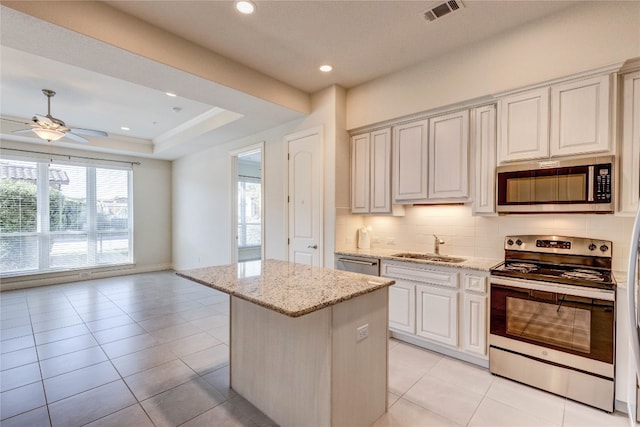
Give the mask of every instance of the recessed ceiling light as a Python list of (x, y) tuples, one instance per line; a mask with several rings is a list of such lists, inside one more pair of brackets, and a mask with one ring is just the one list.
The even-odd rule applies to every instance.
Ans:
[(171, 92), (166, 92), (166, 95), (170, 97), (176, 97), (177, 95)]
[(123, 126), (119, 129), (126, 131), (129, 131), (130, 129), (129, 127)]
[(249, 0), (239, 0), (235, 2), (235, 7), (237, 11), (243, 14), (251, 14), (255, 11), (256, 7), (255, 3), (253, 1)]
[(333, 67), (330, 65), (326, 64), (319, 67), (320, 71), (325, 72), (329, 72), (333, 70)]

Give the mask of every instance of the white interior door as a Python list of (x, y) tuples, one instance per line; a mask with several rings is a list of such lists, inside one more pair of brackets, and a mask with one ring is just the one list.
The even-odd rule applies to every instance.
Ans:
[(288, 202), (289, 261), (317, 266), (322, 266), (322, 254), (323, 250), (322, 233), (322, 181), (323, 175), (322, 164), (321, 137), (320, 130), (316, 129), (287, 136), (288, 146), (288, 167), (289, 171), (288, 188)]

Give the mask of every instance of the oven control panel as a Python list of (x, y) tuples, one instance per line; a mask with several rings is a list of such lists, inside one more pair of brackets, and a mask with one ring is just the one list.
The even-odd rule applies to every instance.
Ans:
[(505, 236), (505, 242), (504, 249), (510, 251), (520, 251), (574, 255), (581, 255), (603, 257), (612, 257), (612, 242), (603, 240), (563, 236), (519, 235), (521, 236)]
[(568, 250), (571, 249), (571, 242), (569, 241), (551, 240), (545, 240), (540, 239), (536, 240), (536, 247), (541, 248), (551, 248), (564, 249)]

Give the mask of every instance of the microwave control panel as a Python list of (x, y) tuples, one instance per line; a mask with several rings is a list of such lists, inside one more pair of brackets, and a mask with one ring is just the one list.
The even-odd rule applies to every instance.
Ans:
[(600, 164), (594, 166), (595, 179), (594, 186), (594, 197), (596, 203), (611, 203), (612, 193), (612, 166), (609, 162), (608, 164)]

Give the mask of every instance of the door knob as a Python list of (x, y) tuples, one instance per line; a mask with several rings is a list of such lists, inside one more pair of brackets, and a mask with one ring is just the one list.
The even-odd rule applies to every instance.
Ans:
[(315, 249), (319, 248), (318, 247), (318, 245), (316, 244), (312, 245), (309, 245), (308, 248)]

